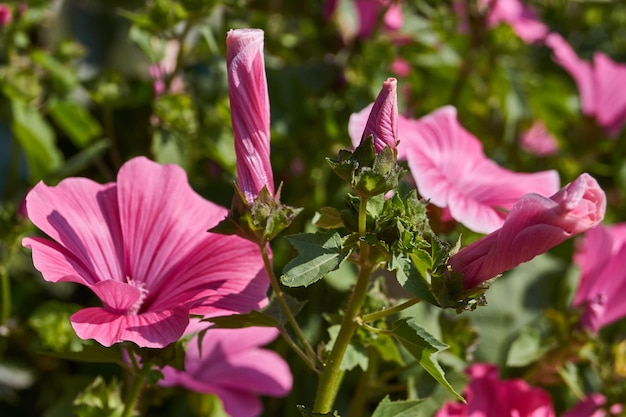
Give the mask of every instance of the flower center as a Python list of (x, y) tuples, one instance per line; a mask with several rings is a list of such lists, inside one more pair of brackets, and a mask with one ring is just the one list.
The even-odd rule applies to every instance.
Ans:
[(136, 302), (127, 310), (127, 314), (136, 315), (139, 311), (148, 294), (148, 291), (144, 283), (135, 281), (129, 277), (125, 277), (128, 284), (136, 288), (140, 291), (140, 296)]

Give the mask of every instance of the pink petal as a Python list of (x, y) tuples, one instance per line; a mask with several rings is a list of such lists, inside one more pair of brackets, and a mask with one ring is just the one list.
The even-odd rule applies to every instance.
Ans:
[(82, 261), (76, 258), (73, 254), (63, 247), (56, 243), (42, 238), (35, 237), (31, 238), (24, 238), (22, 242), (23, 246), (32, 249), (33, 264), (37, 270), (41, 272), (44, 279), (51, 282), (74, 282), (89, 286), (97, 279), (93, 277), (93, 272), (85, 267)]
[(563, 37), (555, 33), (551, 33), (546, 38), (545, 44), (552, 49), (554, 61), (565, 69), (573, 78), (579, 90), (582, 109), (583, 113), (590, 116), (596, 114), (598, 98), (598, 89), (594, 79), (594, 74), (590, 63), (579, 59), (576, 53)]
[(237, 159), (237, 169), (239, 188), (244, 194), (248, 202), (252, 202), (265, 185), (273, 195), (274, 191), (273, 175), (270, 160), (270, 106), (265, 71), (263, 51), (263, 31), (259, 29), (238, 29), (227, 32), (227, 69), (232, 121), (235, 139), (235, 148)]
[(626, 65), (622, 64), (618, 64), (613, 61), (603, 53), (598, 52), (594, 56), (594, 63), (593, 70), (596, 81), (596, 105), (595, 112), (596, 118), (599, 124), (607, 128), (611, 136), (617, 134), (622, 128), (626, 122), (626, 85), (624, 81), (626, 78)]
[(606, 199), (603, 192), (595, 180), (587, 174), (583, 174), (549, 199), (536, 194), (530, 194), (523, 197), (513, 206), (501, 228), (466, 247), (450, 258), (450, 264), (453, 270), (463, 274), (464, 287), (469, 289), (544, 252), (576, 234), (581, 233), (599, 224), (603, 218), (606, 207)]
[(534, 10), (519, 0), (496, 0), (491, 2), (491, 6), (487, 20), (488, 25), (493, 26), (501, 22), (509, 24), (518, 37), (525, 42), (530, 43), (542, 40), (548, 35), (548, 27), (539, 21)]
[(393, 78), (389, 78), (383, 84), (383, 86), (371, 110), (364, 130), (362, 134), (362, 139), (372, 135), (373, 137), (373, 144), (376, 152), (380, 153), (384, 148), (388, 146), (392, 149), (396, 149), (396, 143), (398, 139), (398, 120), (397, 97), (397, 81)]
[[(25, 239), (24, 244), (33, 247), (38, 269), (46, 276), (49, 268), (57, 268), (53, 274), (45, 277), (49, 282), (63, 279), (58, 274), (58, 267), (66, 268), (69, 275), (78, 272), (84, 282), (91, 284), (104, 280), (112, 279), (121, 281), (125, 278), (123, 272), (123, 241), (117, 209), (117, 189), (114, 183), (102, 185), (84, 178), (67, 178), (54, 187), (49, 187), (41, 182), (30, 191), (26, 198), (27, 211), (30, 219), (34, 224), (67, 250), (65, 251), (54, 245), (50, 245), (46, 248), (42, 240), (32, 239)], [(71, 257), (65, 260), (60, 258), (54, 265), (48, 263), (53, 248), (64, 254), (71, 253)]]
[(401, 142), (405, 147), (410, 170), (415, 180), (417, 188), (422, 196), (438, 207), (447, 208), (454, 219), (462, 223), (471, 230), (481, 233), (489, 233), (502, 225), (507, 211), (524, 195), (532, 192), (548, 196), (558, 191), (559, 181), (557, 171), (546, 171), (535, 173), (516, 173), (500, 167), (484, 155), (481, 142), (458, 123), (454, 106), (445, 106), (410, 124), (410, 129), (400, 133)]
[(103, 345), (107, 347), (119, 342), (130, 341), (142, 347), (161, 348), (179, 339), (182, 335), (189, 321), (189, 313), (187, 309), (179, 308), (157, 312), (148, 312), (137, 315), (112, 313), (102, 308), (93, 307), (81, 310), (71, 316), (71, 324), (80, 339), (94, 339)]

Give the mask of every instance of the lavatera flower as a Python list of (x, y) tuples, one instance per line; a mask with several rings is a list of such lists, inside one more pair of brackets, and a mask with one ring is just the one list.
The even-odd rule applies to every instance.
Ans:
[(94, 339), (105, 346), (128, 340), (142, 347), (161, 348), (179, 339), (188, 325), (190, 314), (218, 315), (246, 312), (265, 304), (268, 282), (257, 246), (238, 237), (213, 234), (205, 232), (225, 217), (227, 210), (204, 199), (192, 190), (182, 169), (174, 165), (160, 165), (140, 156), (120, 167), (116, 183), (100, 184), (85, 178), (68, 178), (51, 188), (40, 181), (26, 197), (28, 216), (50, 238), (28, 237), (23, 240), (23, 245), (32, 249), (33, 263), (46, 280), (52, 282), (74, 282), (88, 287), (102, 301), (102, 307), (87, 307), (71, 315), (71, 323), (80, 339)]
[(513, 205), (501, 228), (465, 247), (450, 258), (449, 263), (453, 271), (463, 274), (463, 289), (470, 289), (522, 263), (527, 261), (561, 243), (567, 239), (597, 226), (603, 219), (606, 207), (606, 196), (594, 178), (587, 174), (583, 174), (549, 198), (534, 194), (525, 195)]

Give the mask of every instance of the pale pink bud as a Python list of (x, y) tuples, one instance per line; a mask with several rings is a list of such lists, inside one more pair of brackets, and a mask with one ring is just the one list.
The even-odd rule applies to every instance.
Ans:
[(397, 95), (397, 81), (393, 78), (388, 78), (383, 84), (383, 86), (372, 108), (363, 133), (363, 139), (373, 134), (373, 142), (376, 152), (380, 153), (384, 148), (388, 146), (392, 149), (396, 148), (398, 133), (398, 118)]
[(450, 265), (454, 271), (463, 274), (464, 288), (469, 289), (543, 253), (573, 236), (593, 228), (602, 221), (606, 207), (606, 196), (594, 178), (587, 174), (583, 174), (549, 198), (534, 194), (527, 194), (513, 205), (501, 228), (466, 247), (450, 258)]
[(248, 202), (251, 204), (265, 185), (272, 195), (274, 191), (273, 175), (270, 162), (270, 108), (263, 52), (263, 31), (259, 29), (238, 29), (227, 32), (227, 60), (228, 80), (231, 110), (231, 116), (234, 133), (237, 164), (238, 184)]

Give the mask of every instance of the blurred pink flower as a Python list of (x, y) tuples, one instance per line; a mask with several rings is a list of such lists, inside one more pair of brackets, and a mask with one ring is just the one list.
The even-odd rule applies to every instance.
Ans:
[(602, 408), (606, 403), (606, 398), (602, 395), (598, 393), (593, 393), (588, 396), (577, 404), (574, 408), (569, 411), (564, 413), (561, 417), (607, 417), (610, 415), (621, 415), (623, 408), (621, 404), (613, 404), (609, 409), (609, 414)]
[[(382, 23), (385, 30), (392, 31), (397, 31), (402, 27), (404, 20), (402, 10), (400, 3), (392, 0), (352, 0), (358, 16), (358, 21), (356, 30), (359, 38), (364, 39), (368, 38), (372, 35), (378, 24), (381, 13), (385, 12), (382, 18)], [(332, 17), (337, 10), (339, 0), (331, 0), (326, 2), (325, 9), (325, 15), (327, 19)]]
[[(153, 89), (156, 96), (160, 95), (166, 92), (166, 78), (173, 73), (176, 69), (177, 60), (180, 48), (180, 42), (171, 40), (166, 43), (164, 51), (164, 55), (162, 59), (159, 63), (150, 65), (149, 70), (149, 74), (153, 81)], [(181, 75), (177, 75), (170, 81), (169, 92), (175, 93), (184, 90), (184, 84)]]
[[(516, 35), (522, 40), (527, 43), (531, 43), (543, 40), (548, 34), (548, 27), (538, 19), (535, 11), (520, 0), (478, 0), (478, 7), (479, 11), (486, 14), (486, 22), (489, 27), (494, 27), (502, 23), (510, 25)], [(470, 29), (466, 0), (453, 0), (453, 10), (459, 19), (458, 28), (459, 33), (467, 33)]]
[(395, 57), (394, 60), (390, 66), (390, 71), (400, 77), (406, 77), (410, 74), (411, 70), (411, 66), (409, 62), (405, 59), (401, 57)]
[(517, 173), (501, 167), (485, 156), (480, 141), (460, 125), (457, 119), (456, 110), (453, 106), (445, 106), (418, 120), (413, 120), (406, 124), (400, 124), (399, 131), (400, 144), (398, 148), (406, 153), (410, 170), (421, 195), (435, 205), (449, 210), (450, 216), (475, 232), (489, 233), (502, 226), (508, 210), (525, 194), (534, 193), (544, 196), (550, 196), (559, 189), (559, 175), (555, 170), (532, 173)]
[(525, 381), (518, 379), (500, 380), (497, 367), (493, 365), (478, 363), (470, 366), (466, 371), (471, 380), (465, 390), (465, 396), (467, 404), (448, 402), (435, 415), (435, 417), (556, 417), (549, 394), (539, 388), (530, 387)]
[(543, 40), (548, 34), (548, 29), (546, 25), (539, 21), (535, 11), (520, 0), (482, 0), (481, 2), (490, 8), (487, 17), (487, 22), (488, 26), (492, 27), (502, 23), (509, 24), (517, 36), (526, 43), (531, 43)]
[(581, 175), (550, 198), (534, 194), (525, 195), (513, 205), (501, 228), (465, 247), (450, 258), (449, 263), (454, 271), (463, 274), (463, 285), (465, 289), (473, 288), (505, 271), (527, 261), (561, 243), (572, 236), (586, 231), (596, 226), (602, 221), (606, 207), (606, 196), (594, 178), (585, 173)]
[[(287, 364), (277, 353), (259, 347), (273, 341), (279, 333), (273, 328), (250, 327), (242, 329), (209, 329), (202, 340), (200, 352), (197, 337), (193, 337), (187, 344), (185, 356), (185, 370), (181, 371), (168, 366), (163, 369), (164, 379), (158, 383), (163, 386), (179, 385), (197, 392), (217, 395), (221, 400), (228, 415), (232, 417), (255, 417), (261, 414), (262, 404), (258, 397), (262, 395), (277, 397), (285, 396), (292, 388), (292, 376)], [(186, 333), (192, 333), (202, 329), (194, 320)]]
[(583, 307), (582, 325), (594, 332), (598, 331), (602, 327), (626, 316), (626, 304), (623, 300), (626, 296), (626, 222), (610, 226), (599, 226), (586, 232), (574, 255), (574, 263), (580, 268), (581, 274), (580, 281), (573, 302), (574, 307)]
[(558, 153), (559, 147), (556, 139), (548, 130), (542, 121), (535, 121), (531, 127), (520, 136), (520, 147), (524, 150), (537, 156), (548, 156)]
[(0, 3), (0, 28), (9, 24), (12, 20), (13, 14), (11, 6), (5, 3)]
[(270, 162), (270, 107), (263, 53), (264, 35), (263, 31), (259, 29), (238, 29), (227, 32), (227, 66), (232, 125), (234, 130), (238, 180), (239, 188), (243, 193), (248, 203), (252, 203), (265, 186), (273, 196), (274, 192), (274, 184), (272, 168)]
[(581, 60), (576, 53), (563, 37), (555, 33), (551, 33), (546, 39), (546, 45), (553, 50), (553, 59), (568, 72), (574, 80), (579, 90), (582, 112), (588, 116), (595, 117), (596, 122), (605, 129), (606, 135), (615, 136), (620, 132), (626, 122), (626, 77), (626, 64), (620, 64), (613, 61), (607, 56), (599, 51), (594, 54), (593, 63)]
[(388, 145), (391, 149), (395, 149), (398, 138), (398, 118), (397, 95), (397, 81), (393, 78), (388, 78), (383, 84), (383, 86), (377, 98), (372, 107), (362, 134), (362, 139), (366, 138), (371, 135), (373, 136), (373, 143), (375, 151), (379, 153)]
[(116, 183), (99, 184), (85, 178), (68, 178), (51, 188), (40, 181), (26, 197), (28, 215), (32, 222), (51, 238), (30, 237), (23, 240), (23, 245), (32, 249), (33, 263), (48, 282), (75, 282), (86, 286), (102, 300), (103, 306), (85, 308), (72, 315), (71, 322), (78, 336), (83, 339), (93, 338), (106, 347), (126, 340), (143, 347), (161, 348), (179, 339), (188, 324), (190, 314), (226, 314), (249, 311), (265, 303), (268, 283), (256, 245), (238, 237), (213, 234), (205, 232), (225, 217), (227, 210), (204, 199), (195, 193), (188, 184), (185, 172), (176, 165), (160, 165), (139, 156), (120, 167)]

